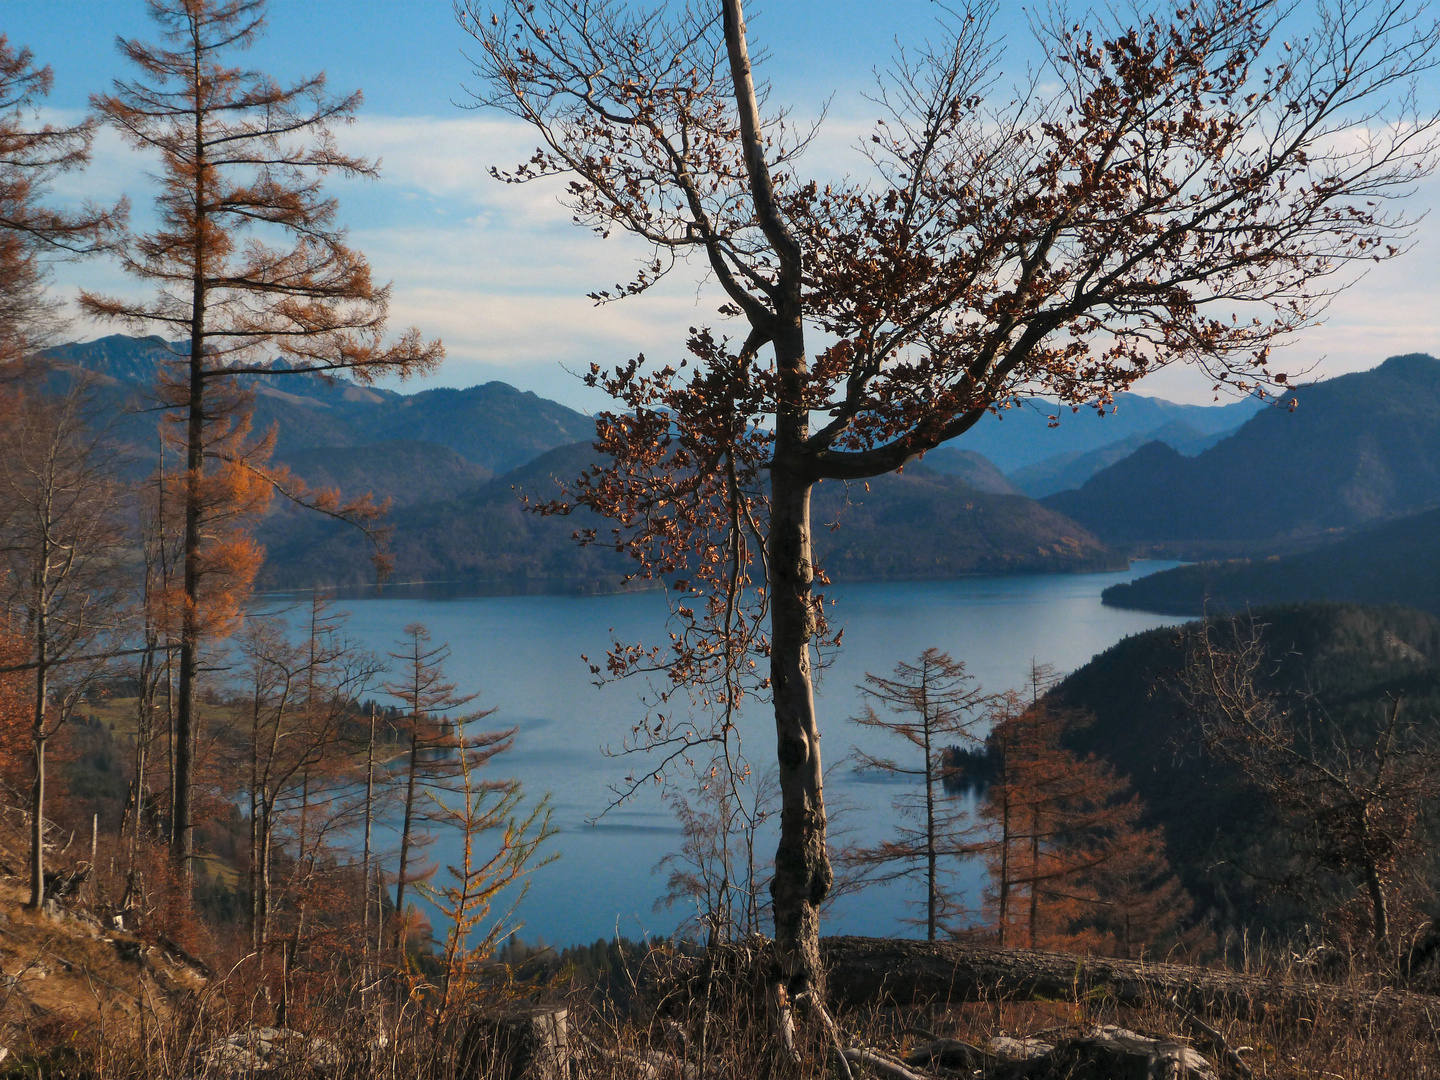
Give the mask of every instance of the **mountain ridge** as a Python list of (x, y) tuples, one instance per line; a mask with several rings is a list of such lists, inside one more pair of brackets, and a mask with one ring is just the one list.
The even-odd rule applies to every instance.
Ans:
[(1077, 520), (1103, 540), (1129, 549), (1187, 557), (1227, 557), (1288, 552), (1321, 543), (1359, 527), (1440, 505), (1440, 426), (1432, 421), (1440, 410), (1440, 361), (1423, 353), (1392, 357), (1370, 371), (1346, 374), (1287, 393), (1278, 407), (1258, 413), (1227, 438), (1190, 459), (1163, 443), (1151, 442), (1096, 475), (1078, 489), (1048, 496), (1043, 503)]

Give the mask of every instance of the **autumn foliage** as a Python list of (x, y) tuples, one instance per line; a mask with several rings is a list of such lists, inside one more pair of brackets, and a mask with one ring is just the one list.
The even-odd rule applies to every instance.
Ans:
[(678, 764), (694, 745), (729, 739), (734, 701), (748, 693), (770, 698), (783, 807), (772, 892), (789, 993), (803, 994), (820, 979), (818, 910), (831, 885), (812, 654), (828, 637), (809, 517), (813, 485), (882, 475), (965, 433), (984, 417), (1043, 394), (1069, 408), (1109, 409), (1115, 395), (1167, 363), (1192, 363), (1222, 384), (1264, 393), (1292, 378), (1273, 364), (1271, 346), (1315, 320), (1346, 266), (1397, 255), (1412, 223), (1389, 202), (1435, 166), (1437, 121), (1407, 93), (1411, 78), (1432, 67), (1437, 38), (1420, 13), (1399, 0), (1326, 8), (1323, 34), (1287, 36), (1288, 6), (1208, 0), (1087, 29), (1060, 16), (1038, 24), (1048, 70), (1010, 95), (997, 92), (999, 51), (987, 6), (949, 14), (933, 41), (897, 56), (873, 92), (881, 114), (847, 179), (825, 181), (802, 172), (807, 136), (759, 93), (741, 2), (648, 11), (614, 0), (471, 3), (462, 12), (484, 83), (477, 99), (531, 125), (541, 145), (524, 163), (494, 175), (513, 184), (557, 178), (576, 222), (602, 235), (622, 228), (655, 252), (628, 280), (592, 293), (599, 302), (642, 293), (695, 255), (719, 291), (718, 313), (735, 333), (695, 326), (684, 359), (593, 368), (585, 378), (619, 403), (597, 419), (597, 463), (544, 512), (589, 507), (612, 526), (578, 531), (580, 542), (609, 545), (636, 558), (636, 576), (664, 579), (676, 592), (668, 643), (614, 642), (602, 670), (615, 677), (639, 673), (695, 694), (707, 712), (700, 723), (662, 702), (640, 736)]
[(979, 806), (986, 837), (976, 846), (989, 872), (985, 925), (1001, 945), (1138, 956), (1145, 948), (1174, 943), (1185, 924), (1191, 904), (1167, 865), (1161, 831), (1142, 827), (1143, 807), (1110, 765), (1092, 756), (1079, 756), (1064, 745), (1065, 734), (1085, 717), (1056, 706), (1033, 691), (1030, 695), (1008, 694), (987, 742), (994, 773)]

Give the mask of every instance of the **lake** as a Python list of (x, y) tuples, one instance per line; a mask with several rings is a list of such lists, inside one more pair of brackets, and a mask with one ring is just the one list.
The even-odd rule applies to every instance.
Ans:
[[(557, 861), (537, 871), (517, 914), (524, 940), (566, 945), (621, 933), (631, 938), (672, 932), (685, 913), (653, 909), (666, 876), (655, 865), (679, 845), (679, 828), (655, 789), (606, 811), (633, 761), (611, 756), (642, 711), (637, 683), (595, 688), (581, 655), (602, 656), (613, 632), (623, 640), (663, 641), (666, 609), (663, 595), (653, 592), (601, 597), (552, 596), (346, 599), (336, 605), (350, 613), (349, 633), (380, 654), (395, 648), (403, 626), (417, 621), (453, 650), (446, 673), (462, 692), (479, 692), (478, 706), (496, 708), (493, 725), (519, 728), (514, 749), (491, 764), (497, 774), (518, 777), (529, 795), (549, 793), (559, 833), (550, 844)], [(833, 587), (832, 622), (845, 628), (844, 646), (820, 677), (817, 694), (826, 764), (840, 762), (857, 742), (872, 753), (898, 754), (900, 747), (881, 734), (846, 722), (860, 708), (856, 686), (867, 672), (884, 673), (933, 645), (959, 659), (987, 692), (1022, 686), (1033, 660), (1069, 672), (1128, 635), (1182, 620), (1104, 607), (1099, 600), (1104, 587), (1179, 564), (1137, 560), (1125, 573), (990, 577), (925, 582), (855, 584)], [(853, 840), (877, 839), (896, 818), (890, 802), (905, 786), (856, 773), (842, 762), (827, 781), (826, 803), (846, 806)], [(903, 936), (906, 899), (916, 890), (903, 884), (865, 890), (836, 902), (824, 932)], [(752, 707), (739, 725), (750, 758), (762, 768), (773, 753), (773, 722), (763, 706)], [(427, 855), (442, 866), (455, 858), (456, 837), (441, 834)], [(981, 871), (972, 866), (959, 873), (959, 884), (972, 899), (978, 898)]]

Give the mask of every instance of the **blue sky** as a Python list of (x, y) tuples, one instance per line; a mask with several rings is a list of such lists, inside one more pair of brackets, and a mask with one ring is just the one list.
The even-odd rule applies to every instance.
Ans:
[[(713, 299), (682, 274), (648, 296), (596, 309), (584, 294), (626, 277), (642, 250), (620, 238), (602, 241), (571, 225), (552, 188), (506, 188), (487, 177), (488, 166), (512, 164), (527, 157), (535, 141), (526, 129), (499, 114), (464, 110), (468, 38), (455, 22), (449, 0), (271, 0), (268, 33), (245, 62), (284, 80), (323, 69), (335, 90), (363, 89), (366, 101), (355, 125), (338, 133), (344, 149), (382, 159), (379, 183), (336, 183), (343, 218), (381, 280), (393, 280), (392, 322), (444, 338), (450, 359), (426, 384), (466, 386), (496, 378), (588, 410), (605, 403), (566, 372), (645, 353), (654, 359), (676, 356), (688, 325), (716, 321)], [(938, 8), (922, 0), (776, 0), (747, 8), (753, 45), (771, 54), (763, 73), (773, 85), (773, 101), (789, 103), (798, 119), (816, 116), (829, 101), (829, 115), (810, 165), (821, 175), (849, 169), (849, 149), (867, 128), (874, 111), (865, 98), (873, 67), (885, 65), (898, 39), (913, 43), (930, 31)], [(1291, 344), (1291, 370), (1314, 365), (1316, 377), (1367, 368), (1398, 352), (1440, 352), (1440, 227), (1433, 216), (1421, 226), (1410, 255), (1376, 268), (1333, 302), (1326, 321)], [(0, 11), (0, 31), (55, 70), (55, 88), (48, 105), (60, 115), (76, 115), (125, 68), (113, 45), (116, 35), (152, 37), (142, 0), (9, 0)], [(112, 198), (126, 192), (141, 211), (148, 198), (144, 161), (109, 134), (100, 137), (89, 173), (62, 181), (61, 195)], [(1023, 7), (1006, 4), (996, 22), (1007, 43), (1006, 70), (1017, 74), (1040, 60)], [(111, 265), (92, 261), (56, 268), (55, 288), (65, 296), (81, 285), (117, 293), (132, 289)], [(1208, 381), (1174, 369), (1145, 380), (1139, 391), (1178, 400), (1209, 401)], [(1418, 213), (1440, 203), (1440, 182), (1424, 183), (1409, 208)], [(91, 338), (110, 329), (76, 323), (74, 336)]]

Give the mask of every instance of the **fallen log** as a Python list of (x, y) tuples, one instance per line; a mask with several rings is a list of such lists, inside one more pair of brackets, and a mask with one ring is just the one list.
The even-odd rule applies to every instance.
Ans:
[(1306, 981), (1288, 981), (1219, 970), (1114, 958), (995, 947), (965, 943), (833, 936), (820, 942), (830, 1000), (839, 1008), (863, 1008), (885, 1002), (901, 1005), (987, 1000), (1078, 1000), (1101, 992), (1122, 1005), (1164, 1004), (1172, 997), (1192, 1013), (1256, 1019), (1278, 1011), (1281, 1016), (1315, 1016), (1318, 1010), (1331, 1018), (1384, 1015), (1421, 1020), (1427, 1015), (1440, 1017), (1440, 1000), (1433, 996), (1400, 990), (1347, 987)]

